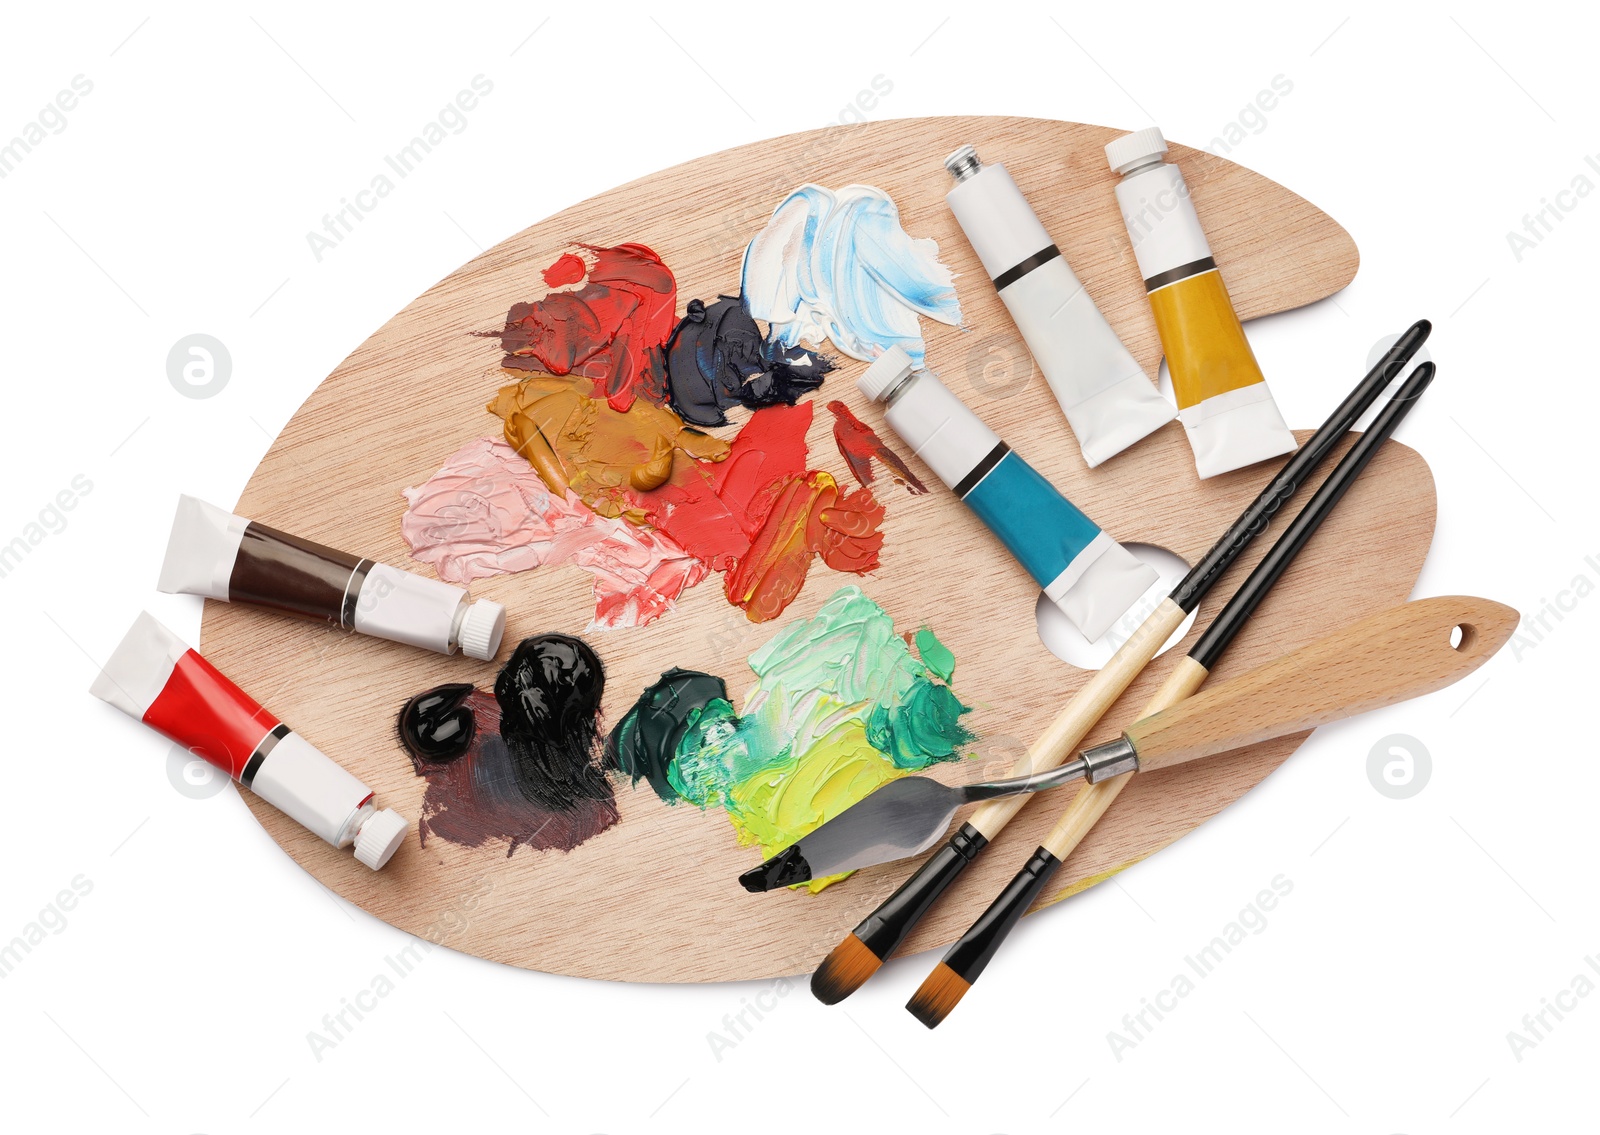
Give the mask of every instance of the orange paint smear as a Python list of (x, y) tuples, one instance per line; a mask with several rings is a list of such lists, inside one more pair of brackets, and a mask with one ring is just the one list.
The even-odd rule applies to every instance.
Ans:
[(665, 484), (654, 491), (630, 494), (630, 503), (693, 555), (726, 574), (724, 591), (730, 603), (742, 608), (752, 622), (768, 621), (780, 614), (801, 590), (813, 559), (819, 556), (834, 570), (865, 574), (879, 566), (884, 509), (866, 488), (843, 494), (830, 473), (805, 469), (805, 436), (813, 418), (811, 404), (757, 410), (733, 443), (727, 459), (718, 467), (680, 461)]
[(814, 555), (820, 555), (828, 566), (841, 571), (864, 573), (878, 568), (883, 536), (878, 530), (885, 513), (866, 487), (841, 496), (836, 480), (824, 471), (810, 471), (781, 485), (778, 498), (747, 553), (725, 577), (725, 593), (729, 602), (744, 609), (750, 622), (768, 621), (780, 614), (801, 590)]
[(670, 480), (676, 467), (693, 465), (688, 459), (719, 462), (729, 457), (729, 444), (687, 427), (671, 410), (635, 400), (624, 413), (585, 392), (589, 384), (582, 378), (537, 375), (501, 388), (486, 409), (503, 419), (505, 440), (534, 467), (551, 491), (564, 496), (569, 489), (598, 514), (643, 523), (648, 513), (629, 496), (659, 488)]

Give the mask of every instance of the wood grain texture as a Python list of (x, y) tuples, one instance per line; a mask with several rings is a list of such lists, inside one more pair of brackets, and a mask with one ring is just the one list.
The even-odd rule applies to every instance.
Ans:
[[(1012, 172), (1090, 292), (1151, 375), (1160, 350), (1100, 149), (1118, 130), (1017, 118), (938, 118), (830, 128), (725, 151), (617, 188), (512, 236), (442, 280), (376, 332), (323, 382), (275, 440), (235, 511), (328, 544), (402, 566), (411, 564), (399, 535), (403, 487), (422, 484), (457, 447), (500, 426), (482, 407), (502, 381), (497, 343), (467, 333), (500, 327), (510, 304), (545, 294), (538, 272), (573, 241), (649, 243), (678, 275), (679, 301), (737, 291), (741, 249), (786, 191), (807, 178), (832, 187), (866, 181), (891, 193), (912, 236), (935, 238), (956, 271), (966, 330), (925, 323), (931, 364), (982, 416), (1116, 538), (1156, 543), (1194, 561), (1254, 496), (1270, 470), (1263, 466), (1199, 483), (1181, 428), (1174, 424), (1090, 473), (1048, 390), (944, 203), (943, 155), (969, 141)], [(873, 868), (821, 893), (746, 894), (734, 880), (761, 856), (738, 843), (726, 818), (619, 785), (620, 824), (568, 854), (409, 841), (382, 872), (372, 873), (245, 793), (268, 834), (323, 884), (397, 927), (511, 965), (582, 976), (651, 981), (750, 979), (807, 971), (906, 875), (908, 863)], [(1004, 773), (1087, 676), (1049, 655), (1035, 633), (1036, 584), (948, 493), (913, 498), (883, 482), (888, 511), (882, 569), (863, 581), (814, 566), (805, 589), (780, 622), (753, 627), (723, 601), (718, 578), (691, 590), (676, 612), (647, 628), (588, 636), (609, 670), (603, 713), (608, 728), (661, 671), (675, 664), (724, 674), (738, 702), (752, 680), (743, 660), (787, 622), (810, 616), (840, 584), (859, 581), (906, 632), (928, 623), (957, 655), (956, 685), (979, 737), (972, 763), (938, 769), (949, 780)], [(395, 740), (394, 717), (408, 696), (445, 680), (491, 685), (495, 667), (208, 603), (201, 647), (237, 683), (376, 789), (381, 802), (415, 819), (425, 787)], [(1435, 503), (1430, 472), (1416, 453), (1391, 442), (1276, 589), (1220, 668), (1218, 681), (1409, 594), (1432, 535)], [(1345, 286), (1358, 264), (1351, 237), (1304, 199), (1222, 158), (1174, 146), (1242, 317), (1306, 305)], [(1067, 886), (1144, 856), (1209, 818), (1265, 776), (1300, 743), (1297, 736), (1199, 765), (1140, 775), (1057, 876)], [(906, 944), (917, 951), (953, 941), (1039, 842), (1066, 800), (1027, 807)], [(472, 591), (509, 605), (508, 643), (537, 632), (581, 633), (592, 612), (588, 574), (568, 567), (481, 580)], [(1137, 679), (1088, 740), (1105, 740), (1130, 721), (1183, 651), (1173, 650)], [(879, 423), (852, 386), (863, 366), (846, 359), (821, 392)], [(831, 416), (820, 409), (809, 439), (817, 466), (845, 475), (831, 440)], [(1265, 548), (1261, 542), (1201, 610), (1201, 627)], [(1325, 392), (1330, 409), (1348, 386)]]

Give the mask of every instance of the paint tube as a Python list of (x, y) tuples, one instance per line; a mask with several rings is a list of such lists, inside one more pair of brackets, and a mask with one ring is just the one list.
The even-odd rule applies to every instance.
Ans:
[(1166, 354), (1179, 409), (1202, 479), (1295, 450), (1296, 442), (1278, 410), (1247, 340), (1218, 269), (1180, 169), (1161, 159), (1168, 149), (1159, 129), (1152, 127), (1119, 137), (1104, 148), (1111, 168), (1121, 176), (1115, 191)]
[(459, 647), (468, 657), (491, 661), (498, 651), (505, 624), (505, 607), (491, 600), (473, 601), (464, 589), (351, 555), (232, 514), (185, 494), (180, 499), (157, 589), (165, 593), (198, 595), (223, 601), (243, 603), (450, 655)]
[(1091, 641), (1098, 639), (1157, 580), (1157, 573), (1104, 532), (1010, 448), (930, 371), (914, 369), (908, 354), (894, 346), (877, 359), (858, 380), (858, 387), (871, 401), (886, 403), (885, 418), (932, 471), (988, 525), (1082, 634)]
[(90, 692), (228, 773), (236, 781), (335, 847), (354, 846), (355, 858), (373, 870), (383, 868), (405, 837), (409, 822), (391, 809), (376, 809), (372, 790), (273, 716), (148, 613), (141, 613), (91, 686)]
[(963, 146), (944, 161), (956, 184), (945, 197), (1070, 423), (1088, 467), (1093, 468), (1172, 420), (1176, 413), (1122, 343), (1082, 285), (1003, 164), (981, 165), (972, 146)]

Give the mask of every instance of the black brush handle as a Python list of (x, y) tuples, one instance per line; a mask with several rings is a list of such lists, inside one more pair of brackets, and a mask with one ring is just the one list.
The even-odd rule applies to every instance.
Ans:
[(1060, 860), (1042, 845), (979, 918), (945, 955), (942, 962), (969, 984), (976, 981), (1009, 933), (1034, 901), (1061, 864)]
[(887, 959), (902, 942), (916, 923), (933, 903), (987, 844), (987, 838), (968, 822), (963, 826), (899, 888), (854, 929), (854, 935), (880, 959)]
[(1303, 547), (1342, 498), (1423, 393), (1434, 377), (1435, 369), (1433, 362), (1420, 363), (1307, 503), (1215, 619), (1197, 641), (1189, 657), (1210, 671), (1217, 661)]
[(1171, 593), (1170, 597), (1184, 612), (1192, 612), (1226, 570), (1257, 535), (1269, 525), (1274, 515), (1295, 493), (1336, 444), (1347, 433), (1401, 371), (1431, 333), (1431, 322), (1419, 319), (1398, 340), (1287, 463)]

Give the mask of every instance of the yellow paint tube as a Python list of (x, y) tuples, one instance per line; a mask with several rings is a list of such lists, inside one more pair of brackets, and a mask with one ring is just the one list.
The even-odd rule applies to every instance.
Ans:
[(1122, 178), (1114, 188), (1147, 291), (1172, 378), (1181, 422), (1186, 428), (1200, 478), (1206, 478), (1295, 450), (1296, 442), (1281, 416), (1241, 327), (1179, 168), (1162, 160), (1168, 148), (1159, 129), (1153, 127), (1122, 136), (1105, 147), (1108, 163)]

